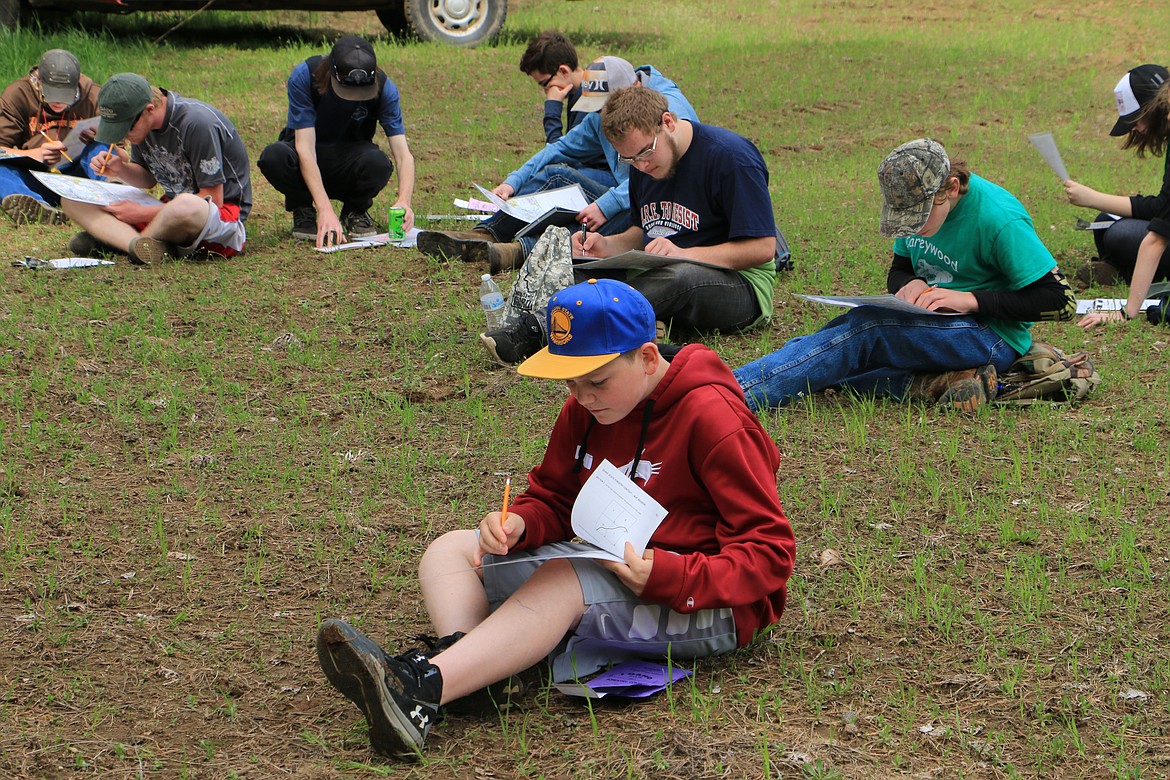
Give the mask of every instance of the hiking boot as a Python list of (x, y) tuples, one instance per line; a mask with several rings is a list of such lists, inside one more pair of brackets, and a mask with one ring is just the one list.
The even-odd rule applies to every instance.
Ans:
[(523, 248), (519, 242), (511, 242), (507, 243), (489, 243), (488, 248), (488, 258), (489, 270), (492, 275), (523, 266), (525, 258)]
[(1095, 258), (1077, 269), (1075, 277), (1080, 284), (1086, 287), (1095, 285), (1102, 286), (1114, 285), (1120, 281), (1121, 277), (1117, 268), (1109, 263)]
[(442, 259), (459, 259), (465, 262), (489, 262), (489, 248), (494, 242), (492, 235), (484, 230), (474, 229), (470, 231), (425, 231), (418, 234), (417, 244), (418, 250), (425, 255)]
[(0, 207), (17, 225), (36, 224), (44, 224), (59, 225), (68, 222), (68, 217), (59, 209), (52, 207), (32, 196), (23, 194), (11, 194), (0, 200)]
[(390, 756), (417, 757), (430, 730), (437, 718), (442, 688), (441, 672), (419, 651), (394, 657), (389, 656), (377, 644), (345, 622), (337, 619), (328, 619), (322, 622), (317, 636), (316, 647), (320, 665), (331, 685), (357, 705), (366, 718), (371, 746), (378, 752)]
[(532, 313), (524, 313), (518, 322), (512, 323), (500, 328), (480, 334), (480, 340), (494, 360), (503, 365), (512, 365), (522, 361), (539, 351), (546, 343), (544, 333), (537, 318)]
[(147, 265), (173, 258), (176, 254), (174, 247), (167, 242), (147, 236), (140, 236), (131, 241), (128, 248), (129, 262), (140, 265)]
[(356, 240), (370, 237), (378, 234), (378, 229), (367, 210), (357, 211), (343, 207), (340, 218), (344, 232), (349, 240)]
[(293, 238), (297, 240), (317, 242), (317, 211), (312, 205), (295, 208), (292, 213), (293, 224), (291, 233)]
[(986, 365), (978, 368), (932, 374), (917, 374), (910, 387), (908, 395), (911, 399), (931, 401), (966, 412), (972, 412), (995, 398), (997, 387), (997, 375), (994, 365)]

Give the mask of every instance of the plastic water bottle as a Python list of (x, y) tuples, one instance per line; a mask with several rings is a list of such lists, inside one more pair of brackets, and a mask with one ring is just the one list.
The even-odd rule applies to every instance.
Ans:
[(485, 314), (487, 330), (495, 330), (505, 325), (505, 301), (501, 290), (490, 275), (485, 273), (481, 276), (480, 301)]

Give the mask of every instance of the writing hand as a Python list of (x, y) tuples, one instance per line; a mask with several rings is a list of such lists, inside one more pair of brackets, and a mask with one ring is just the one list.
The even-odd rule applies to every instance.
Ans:
[(896, 297), (911, 304), (915, 304), (920, 294), (931, 287), (922, 279), (912, 279), (895, 293)]
[(505, 521), (501, 524), (501, 512), (495, 511), (487, 514), (481, 522), (478, 529), (480, 549), (484, 554), (501, 555), (506, 555), (513, 544), (518, 541), (525, 528), (525, 522), (521, 516), (509, 511)]

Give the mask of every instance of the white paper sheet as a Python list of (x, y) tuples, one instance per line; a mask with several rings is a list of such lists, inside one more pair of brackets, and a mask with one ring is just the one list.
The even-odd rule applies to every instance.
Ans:
[(32, 173), (43, 184), (61, 197), (80, 202), (106, 206), (117, 202), (128, 201), (147, 206), (159, 206), (163, 203), (142, 189), (128, 185), (97, 181), (70, 176), (41, 172)]
[(90, 129), (96, 130), (100, 121), (100, 117), (92, 117), (92, 118), (81, 120), (73, 127), (63, 140), (66, 146), (65, 153), (71, 158), (76, 160), (81, 156), (84, 151), (86, 144), (81, 135), (85, 130)]
[(588, 205), (588, 201), (580, 185), (576, 184), (515, 197), (505, 200), (479, 185), (473, 185), (499, 210), (527, 224), (535, 221), (551, 210), (558, 208), (580, 211)]
[(796, 294), (796, 297), (823, 304), (852, 308), (864, 305), (874, 306), (917, 314), (944, 316), (958, 316), (957, 312), (931, 311), (909, 303), (891, 294), (875, 296), (823, 296)]
[[(1108, 299), (1101, 298), (1097, 299), (1077, 299), (1077, 314), (1082, 315), (1094, 311), (1118, 311), (1126, 305), (1127, 299)], [(1156, 299), (1145, 299), (1140, 307), (1142, 311), (1157, 303)]]
[(1070, 178), (1057, 148), (1051, 132), (1029, 133), (1029, 139), (1045, 161), (1056, 174), (1062, 182)]
[(624, 560), (624, 548), (627, 541), (632, 543), (636, 553), (641, 557), (650, 538), (668, 512), (632, 480), (607, 460), (603, 460), (596, 468), (579, 493), (572, 509), (571, 522), (573, 529), (582, 539), (610, 553), (618, 561)]

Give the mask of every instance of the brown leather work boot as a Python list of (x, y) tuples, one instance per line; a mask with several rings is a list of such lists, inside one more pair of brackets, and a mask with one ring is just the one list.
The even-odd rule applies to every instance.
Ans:
[(426, 255), (442, 259), (459, 259), (465, 262), (489, 261), (489, 248), (494, 242), (492, 235), (485, 230), (474, 229), (469, 231), (425, 231), (420, 233), (417, 240), (417, 246), (420, 252)]
[(505, 271), (521, 267), (525, 259), (522, 246), (518, 241), (508, 243), (491, 243), (488, 247), (489, 270), (492, 275)]
[(910, 387), (908, 395), (910, 399), (930, 401), (966, 412), (973, 412), (981, 406), (994, 400), (998, 384), (997, 372), (993, 365), (985, 365), (977, 368), (939, 373), (916, 375)]

